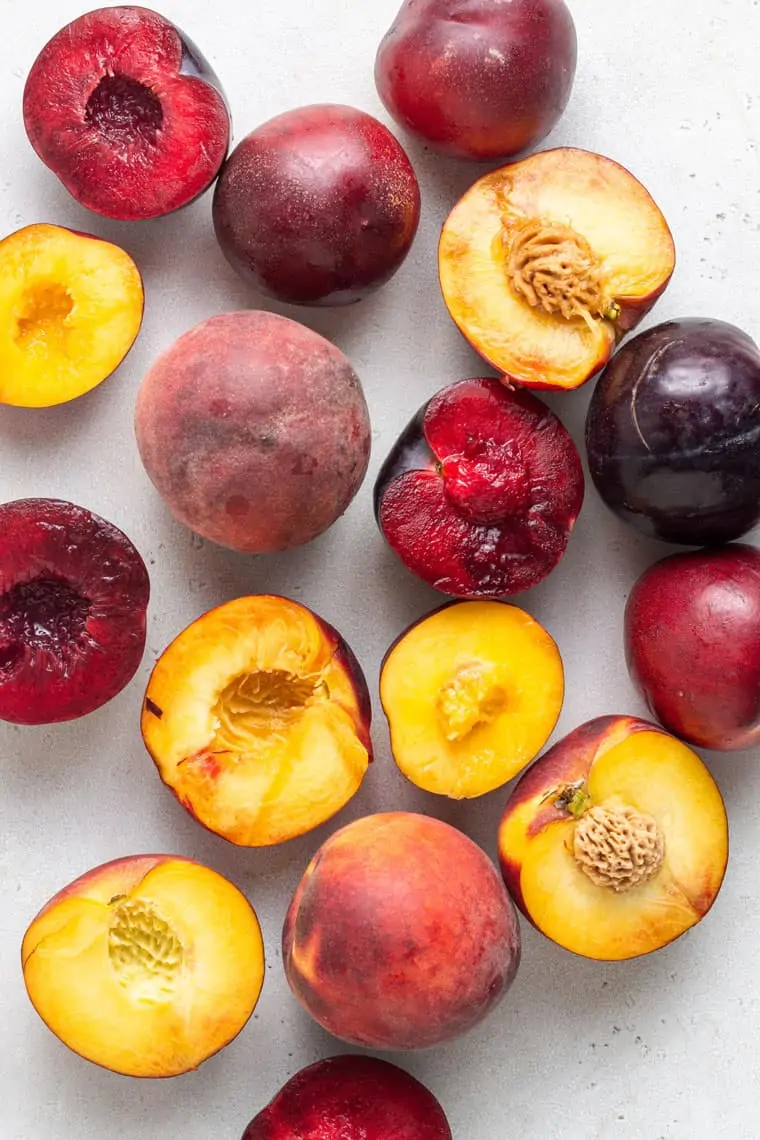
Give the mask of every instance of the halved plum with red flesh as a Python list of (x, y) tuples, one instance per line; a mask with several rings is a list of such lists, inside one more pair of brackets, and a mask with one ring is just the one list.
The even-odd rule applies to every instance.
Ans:
[(130, 540), (118, 528), (82, 507), (53, 499), (26, 499), (0, 505), (0, 720), (29, 725), (60, 722), (86, 715), (108, 702), (122, 690), (135, 674), (144, 654), (149, 586), (148, 569)]
[(456, 597), (498, 597), (518, 593), (537, 585), (561, 560), (584, 498), (584, 478), (579, 453), (563, 424), (541, 401), (528, 392), (509, 389), (496, 379), (465, 379), (442, 390), (423, 407), (402, 434), (381, 469), (375, 488), (375, 515), (383, 535), (407, 568), (434, 588)]
[(131, 4), (89, 11), (66, 26), (47, 43), (34, 62), (25, 87), (23, 105), (25, 129), (36, 152), (78, 202), (97, 213), (122, 221), (162, 216), (191, 202), (213, 184), (228, 151), (231, 129), (229, 112), (217, 77), (193, 43), (166, 18), (149, 9)]

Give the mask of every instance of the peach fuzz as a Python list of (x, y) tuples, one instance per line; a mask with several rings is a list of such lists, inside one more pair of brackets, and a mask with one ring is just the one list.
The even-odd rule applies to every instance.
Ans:
[(63, 1043), (87, 1060), (120, 1074), (136, 1077), (171, 1077), (190, 1071), (231, 1042), (248, 1021), (258, 1001), (264, 978), (264, 948), (257, 918), (249, 902), (232, 883), (205, 866), (177, 856), (143, 855), (119, 859), (90, 871), (56, 894), (31, 923), (22, 942), (22, 966), (27, 992), (39, 1016)]
[(269, 594), (232, 600), (197, 619), (162, 654), (149, 681), (142, 714), (142, 735), (161, 777), (186, 809), (205, 827), (237, 845), (255, 847), (274, 845), (308, 832), (336, 814), (357, 792), (371, 760), (371, 701), (362, 670), (348, 646), (336, 630), (299, 603)]
[(47, 224), (37, 224), (24, 227), (0, 241), (0, 403), (26, 407), (46, 407), (67, 402), (88, 392), (109, 377), (121, 363), (138, 335), (143, 318), (144, 296), (141, 274), (131, 257), (121, 248), (98, 237)]
[(465, 601), (447, 605), (415, 623), (390, 649), (381, 668), (380, 696), (390, 729), (393, 756), (407, 779), (427, 791), (456, 798), (477, 797), (502, 786), (524, 769), (546, 743), (558, 719), (564, 696), (564, 676), (561, 656), (553, 639), (535, 619), (519, 607), (496, 601)]
[(520, 935), (516, 914), (497, 872), (483, 851), (462, 833), (437, 819), (398, 811), (361, 818), (336, 833), (321, 847), (308, 867), (293, 897), (283, 929), (283, 960), (289, 985), (301, 1004), (322, 1027), (344, 1041), (369, 1048), (406, 1051), (427, 1048), (455, 1038), (481, 1021), (501, 1000), (515, 976), (520, 961)]
[(702, 760), (685, 745), (651, 723), (631, 717), (611, 716), (589, 721), (554, 745), (522, 778), (509, 799), (499, 830), (499, 851), (505, 883), (526, 917), (549, 938), (578, 955), (600, 960), (623, 960), (654, 952), (680, 936), (707, 915), (722, 885), (728, 858), (728, 823), (720, 792)]

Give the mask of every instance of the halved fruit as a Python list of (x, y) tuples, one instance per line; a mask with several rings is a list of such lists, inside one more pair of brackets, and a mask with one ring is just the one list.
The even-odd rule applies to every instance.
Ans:
[(148, 685), (142, 716), (142, 736), (161, 776), (187, 810), (207, 828), (238, 845), (256, 847), (276, 844), (314, 829), (339, 811), (358, 790), (371, 759), (369, 692), (359, 664), (339, 634), (308, 609), (285, 598), (263, 595), (240, 598), (205, 614), (180, 634), (159, 659)]
[(427, 791), (456, 798), (479, 797), (505, 784), (523, 769), (543, 747), (557, 722), (564, 696), (564, 672), (559, 650), (547, 631), (524, 610), (497, 601), (474, 601), (449, 604), (413, 625), (391, 648), (382, 666), (380, 688), (382, 704), (390, 726), (393, 756), (407, 779)]
[(666, 288), (675, 267), (675, 247), (666, 220), (646, 189), (627, 169), (600, 155), (571, 147), (543, 152), (485, 175), (468, 190), (445, 221), (439, 247), (439, 273), (444, 299), (454, 321), (475, 349), (511, 382), (529, 387), (571, 389), (583, 384), (607, 363), (619, 339), (639, 322)]
[(258, 920), (249, 902), (233, 884), (206, 866), (174, 856), (149, 855), (124, 858), (91, 870), (54, 896), (29, 926), (22, 943), (22, 966), (27, 992), (37, 1012), (56, 1036), (77, 1054), (112, 1071), (133, 1077), (169, 1077), (188, 1072), (230, 1043), (248, 1021), (258, 1001), (264, 978), (264, 949)]
[(603, 717), (583, 725), (555, 745), (523, 776), (509, 800), (499, 830), (500, 861), (507, 887), (525, 915), (549, 938), (576, 954), (599, 960), (628, 959), (660, 949), (702, 920), (711, 907), (722, 885), (728, 858), (728, 823), (720, 792), (702, 760), (685, 745), (650, 723), (630, 717)]
[(129, 351), (142, 325), (144, 301), (142, 278), (134, 260), (121, 248), (100, 238), (48, 224), (32, 224), (0, 240), (0, 403), (28, 407), (45, 407), (65, 403), (93, 389), (113, 373)]

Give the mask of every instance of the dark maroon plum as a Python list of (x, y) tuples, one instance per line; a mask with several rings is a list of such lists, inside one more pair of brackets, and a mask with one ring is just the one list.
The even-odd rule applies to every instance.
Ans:
[(224, 255), (241, 277), (265, 294), (293, 304), (340, 304), (353, 302), (387, 282), (401, 266), (415, 237), (420, 217), (420, 193), (416, 175), (401, 145), (384, 125), (362, 111), (339, 105), (315, 105), (284, 113), (250, 133), (233, 151), (221, 174), (214, 197), (213, 216), (217, 237)]
[(641, 576), (630, 595), (625, 614), (625, 646), (629, 671), (656, 718), (671, 732), (697, 746), (723, 751), (751, 747), (760, 740), (760, 550), (736, 543), (722, 548), (671, 555), (655, 564)]
[(29, 725), (64, 721), (87, 715), (116, 696), (134, 676), (144, 652), (150, 579), (142, 559), (130, 540), (115, 526), (82, 507), (53, 499), (25, 499), (0, 505), (0, 720)]
[(394, 120), (440, 150), (458, 157), (480, 160), (508, 158), (536, 145), (550, 132), (562, 116), (571, 95), (577, 60), (577, 41), (574, 21), (563, 0), (406, 0), (380, 46), (375, 63), (375, 80), (381, 99)]
[(760, 520), (760, 352), (754, 341), (740, 329), (718, 320), (686, 319), (660, 324), (629, 341), (616, 355), (599, 380), (588, 410), (586, 437), (589, 465), (594, 484), (605, 503), (621, 518), (648, 535), (676, 544), (703, 546), (719, 544), (741, 537)]
[(230, 117), (218, 79), (195, 45), (170, 21), (148, 8), (128, 5), (96, 9), (78, 18), (58, 32), (39, 53), (27, 79), (23, 101), (24, 126), (36, 152), (78, 202), (97, 213), (114, 219), (133, 220), (158, 217), (184, 206), (208, 189), (218, 174), (230, 145)]
[(444, 388), (423, 407), (402, 434), (381, 468), (375, 487), (375, 515), (384, 537), (406, 567), (434, 588), (452, 596), (470, 598), (501, 597), (529, 589), (543, 580), (562, 558), (584, 498), (582, 463), (571, 437), (557, 417), (538, 398), (524, 391), (507, 389), (498, 379), (469, 379)]

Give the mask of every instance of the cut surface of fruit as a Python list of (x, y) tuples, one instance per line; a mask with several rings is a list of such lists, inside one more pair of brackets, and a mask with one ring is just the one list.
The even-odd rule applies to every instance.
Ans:
[(603, 156), (569, 147), (544, 152), (484, 175), (466, 193), (445, 221), (439, 247), (439, 273), (444, 299), (454, 321), (476, 350), (511, 381), (524, 386), (571, 389), (580, 386), (606, 364), (619, 337), (638, 323), (666, 287), (676, 265), (673, 239), (664, 217), (645, 188), (627, 170)]
[(115, 861), (89, 872), (57, 894), (31, 923), (22, 943), (22, 965), (27, 992), (37, 1012), (61, 1041), (81, 1056), (114, 1072), (137, 1077), (171, 1077), (195, 1068), (238, 1035), (255, 1008), (264, 978), (264, 952), (259, 923), (251, 906), (239, 890), (219, 874), (199, 864), (173, 856), (138, 856)]
[(121, 248), (98, 238), (48, 224), (35, 224), (17, 231), (0, 241), (0, 403), (29, 407), (45, 407), (67, 402), (91, 390), (113, 373), (129, 351), (138, 334), (143, 318), (144, 296), (140, 272), (131, 257)]
[(116, 527), (81, 506), (50, 499), (26, 499), (0, 505), (0, 719), (19, 724), (45, 724), (73, 719), (90, 713), (116, 696), (133, 677), (143, 657), (150, 586), (146, 565), (129, 539)]
[(526, 915), (549, 938), (579, 955), (602, 960), (621, 960), (652, 952), (674, 940), (705, 917), (721, 888), (728, 856), (728, 828), (725, 808), (717, 786), (702, 760), (684, 744), (652, 725), (632, 718), (603, 718), (582, 727), (558, 743), (526, 773), (511, 796), (500, 827), (499, 847), (506, 883)]
[(358, 663), (337, 633), (303, 606), (283, 598), (262, 595), (235, 600), (201, 617), (180, 635), (160, 658), (149, 683), (142, 718), (143, 737), (162, 778), (191, 814), (212, 831), (241, 846), (267, 846), (303, 834), (333, 816), (357, 792), (371, 759), (369, 694)]
[(393, 755), (400, 769), (414, 784), (428, 791), (458, 798), (481, 796), (507, 783), (534, 758), (546, 742), (558, 719), (563, 699), (564, 679), (561, 657), (554, 641), (536, 620), (517, 607), (491, 600), (453, 603), (421, 620), (403, 635), (387, 655), (381, 673), (381, 700), (390, 726)]

